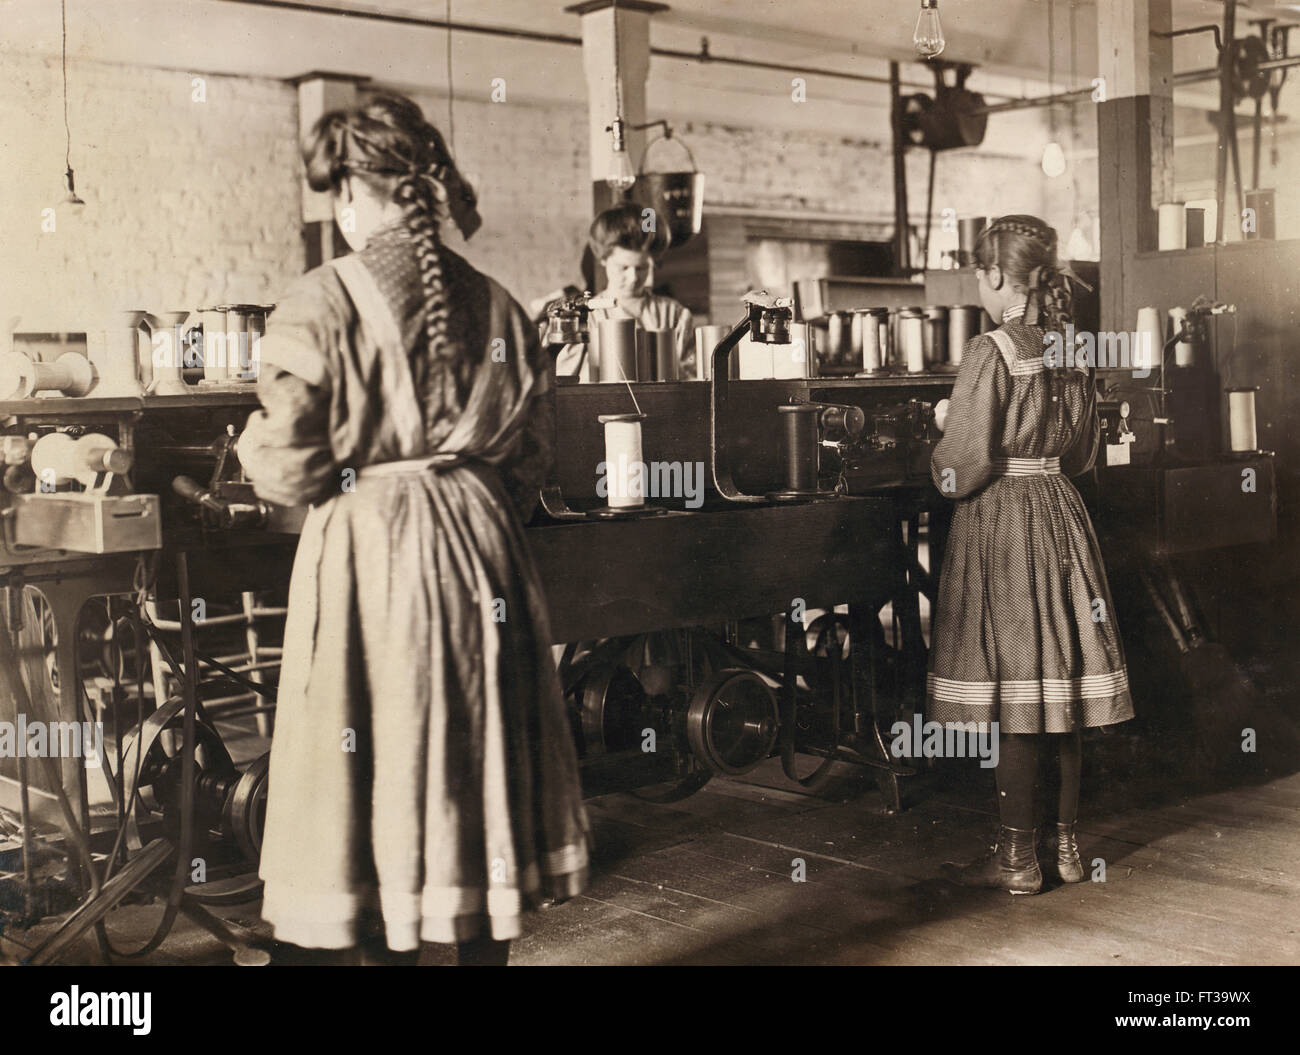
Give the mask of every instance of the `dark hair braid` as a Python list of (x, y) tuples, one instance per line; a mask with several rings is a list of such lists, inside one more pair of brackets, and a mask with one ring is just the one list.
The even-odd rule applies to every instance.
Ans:
[(417, 104), (401, 95), (382, 93), (358, 108), (332, 111), (320, 117), (303, 147), (309, 185), (315, 190), (338, 189), (349, 175), (361, 179), (378, 192), (388, 194), (402, 207), (404, 222), (414, 238), (425, 301), (425, 333), (430, 357), (443, 360), (455, 353), (450, 340), (451, 306), (445, 280), (440, 233), (442, 210), (438, 189), (446, 200), (445, 179), (454, 165), (440, 132), (426, 121)]
[(1015, 284), (1024, 287), (1037, 310), (1038, 324), (1046, 329), (1063, 332), (1066, 325), (1072, 323), (1072, 296), (1068, 279), (1057, 262), (1058, 237), (1055, 230), (1039, 218), (1027, 215), (1010, 215), (996, 219), (980, 234), (975, 250), (976, 261), (985, 269), (995, 265)]

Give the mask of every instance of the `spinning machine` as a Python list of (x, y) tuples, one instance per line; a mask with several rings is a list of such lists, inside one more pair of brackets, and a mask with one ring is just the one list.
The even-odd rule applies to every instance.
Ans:
[[(662, 800), (688, 795), (714, 776), (743, 774), (776, 755), (791, 778), (816, 789), (838, 759), (870, 766), (891, 810), (901, 808), (900, 780), (911, 771), (886, 753), (879, 726), (919, 706), (925, 658), (919, 599), (933, 584), (919, 557), (919, 527), (934, 498), (927, 471), (936, 407), (952, 380), (939, 374), (731, 381), (728, 360), (741, 341), (780, 347), (791, 343), (792, 304), (751, 293), (743, 317), (712, 350), (712, 382), (640, 382), (559, 387), (557, 460), (528, 533), (549, 599), (562, 677), (589, 792), (625, 787)], [(0, 906), (9, 936), (20, 942), (26, 925), (65, 913), (53, 935), (28, 946), (28, 962), (54, 962), (93, 929), (105, 957), (138, 957), (158, 945), (180, 913), (221, 937), (244, 963), (266, 962), (264, 941), (208, 911), (208, 906), (254, 900), (278, 662), (278, 627), (302, 513), (260, 501), (238, 465), (238, 435), (258, 401), (252, 385), (169, 373), (167, 393), (99, 394), (102, 364), (9, 362), (11, 398), (0, 402), (5, 468), (0, 507), (0, 575), (4, 575), (3, 721), (26, 720), (104, 729), (101, 765), (76, 757), (0, 758), (0, 812), (15, 846), (0, 855)], [(105, 918), (115, 904), (150, 895), (163, 906), (156, 935), (140, 949), (118, 949)], [(650, 486), (615, 506), (597, 468), (631, 434)], [(583, 339), (587, 319), (580, 302), (555, 312), (555, 340)], [(195, 341), (177, 324), (178, 347)]]

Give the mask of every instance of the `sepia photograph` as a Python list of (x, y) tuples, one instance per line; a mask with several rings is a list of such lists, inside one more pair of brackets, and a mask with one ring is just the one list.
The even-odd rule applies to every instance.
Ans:
[[(1250, 1031), (1287, 1007), (1264, 989), (1300, 962), (1300, 71), (1300, 3), (1153, 0), (0, 0), (0, 931), (0, 965), (74, 969), (20, 973), (32, 1024), (170, 1037), (189, 966), (921, 966), (956, 969), (954, 1009), (1100, 986), (1078, 1026), (1115, 1033)], [(967, 971), (978, 966), (1092, 968), (1064, 975)], [(1076, 997), (1040, 1020), (1059, 1035)], [(361, 978), (337, 991), (396, 996)], [(926, 1015), (923, 985), (896, 1006)]]

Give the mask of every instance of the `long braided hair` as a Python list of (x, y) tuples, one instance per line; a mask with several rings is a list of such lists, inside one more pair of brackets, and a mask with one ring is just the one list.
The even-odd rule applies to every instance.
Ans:
[(441, 133), (425, 119), (418, 105), (404, 96), (381, 93), (357, 108), (329, 112), (320, 117), (302, 146), (309, 186), (318, 191), (339, 190), (348, 177), (364, 180), (375, 193), (388, 196), (402, 206), (403, 218), (415, 241), (424, 296), (424, 324), (429, 354), (432, 359), (447, 359), (455, 352), (449, 339), (451, 307), (444, 275), (440, 223), (447, 214), (448, 189), (445, 182), (456, 169)]
[[(1031, 307), (1036, 309), (1035, 323), (1047, 331), (1058, 333), (1064, 342), (1067, 325), (1072, 323), (1072, 295), (1070, 285), (1074, 273), (1058, 264), (1057, 255), (1058, 236), (1055, 230), (1039, 218), (1027, 215), (1008, 215), (997, 219), (982, 232), (975, 246), (976, 263), (986, 270), (995, 264), (1001, 269), (1003, 282), (1010, 281), (1014, 288), (1023, 288), (1028, 294), (1026, 321)], [(1064, 431), (1071, 404), (1077, 409), (1078, 420), (1095, 419), (1092, 407), (1095, 396), (1092, 384), (1075, 371), (1047, 369), (1042, 372), (1045, 415), (1041, 419), (1049, 438)]]
[(1046, 329), (1064, 334), (1065, 327), (1073, 321), (1070, 280), (1057, 261), (1058, 236), (1055, 230), (1039, 218), (1028, 215), (1009, 215), (998, 218), (982, 231), (975, 246), (975, 256), (979, 266), (985, 269), (997, 264), (1006, 280), (1027, 292), (1030, 306), (1036, 309), (1036, 324)]

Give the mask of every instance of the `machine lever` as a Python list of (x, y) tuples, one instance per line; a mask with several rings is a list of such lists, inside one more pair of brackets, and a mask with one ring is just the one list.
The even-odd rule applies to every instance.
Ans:
[(219, 526), (228, 529), (263, 526), (269, 518), (270, 510), (263, 502), (233, 502), (203, 488), (190, 477), (182, 475), (173, 478), (172, 487), (176, 494), (210, 512), (216, 519)]

